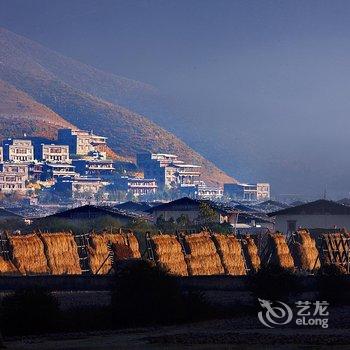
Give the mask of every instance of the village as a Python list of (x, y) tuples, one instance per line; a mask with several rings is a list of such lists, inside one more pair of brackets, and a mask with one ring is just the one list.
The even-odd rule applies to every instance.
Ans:
[(350, 71), (348, 67), (350, 1), (195, 1), (0, 0), (0, 349), (19, 350), (190, 349), (196, 350), (325, 349), (350, 350), (350, 187), (347, 151)]
[(200, 200), (210, 200), (218, 202), (226, 202), (231, 200), (255, 203), (263, 202), (270, 199), (270, 185), (266, 183), (249, 184), (229, 183), (221, 187), (206, 184), (201, 178), (201, 165), (187, 164), (176, 155), (171, 154), (146, 152), (135, 155), (136, 163), (115, 160), (108, 150), (106, 137), (97, 135), (90, 131), (66, 129), (59, 129), (57, 140), (53, 140), (25, 135), (21, 138), (10, 138), (3, 140), (0, 149), (0, 201), (3, 206), (30, 217), (43, 216), (60, 210), (89, 204), (111, 206), (129, 201), (156, 203), (187, 197)]

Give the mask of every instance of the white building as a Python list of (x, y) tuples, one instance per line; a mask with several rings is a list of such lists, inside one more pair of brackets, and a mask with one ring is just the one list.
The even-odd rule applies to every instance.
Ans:
[(69, 197), (74, 198), (78, 198), (88, 196), (95, 196), (98, 192), (103, 186), (100, 178), (96, 178), (81, 176), (77, 176), (75, 177), (61, 177), (57, 179), (55, 186), (55, 190), (59, 193), (61, 193)]
[(4, 160), (7, 161), (19, 163), (28, 163), (34, 161), (34, 148), (32, 144), (31, 140), (17, 139), (9, 139), (4, 142), (3, 150), (4, 152)]
[(185, 164), (183, 161), (179, 160), (177, 155), (161, 153), (143, 153), (137, 155), (137, 165), (144, 173), (144, 178), (156, 179), (159, 187), (168, 189), (182, 187), (194, 187), (199, 183), (201, 174), (200, 171), (201, 166), (190, 164)]
[(252, 201), (264, 201), (270, 199), (270, 184), (268, 183), (244, 184), (242, 183), (228, 183), (224, 185), (224, 194), (231, 198), (235, 200)]
[(223, 196), (223, 188), (220, 187), (208, 186), (203, 183), (201, 183), (201, 184), (197, 186), (197, 194), (198, 198), (203, 199), (218, 200), (222, 198)]
[(58, 129), (58, 142), (65, 145), (68, 145), (70, 150), (71, 154), (77, 155), (84, 156), (90, 155), (95, 152), (98, 152), (102, 158), (106, 158), (107, 145), (106, 142), (107, 138), (102, 136), (96, 135), (91, 131), (67, 129)]
[(277, 211), (267, 214), (271, 217), (275, 217), (275, 226), (276, 230), (286, 233), (291, 233), (300, 228), (311, 229), (332, 229), (337, 228), (341, 229), (344, 228), (350, 231), (350, 207), (328, 200), (318, 200), (316, 201)]
[(67, 145), (42, 144), (42, 155), (41, 160), (51, 163), (70, 163), (69, 150), (69, 146)]
[(155, 179), (150, 179), (132, 178), (128, 178), (127, 181), (128, 190), (126, 190), (136, 196), (152, 194), (155, 194), (157, 190), (157, 184)]
[(0, 166), (0, 191), (5, 193), (16, 192), (26, 192), (26, 182), (28, 179), (28, 165), (24, 164), (6, 163), (2, 163)]

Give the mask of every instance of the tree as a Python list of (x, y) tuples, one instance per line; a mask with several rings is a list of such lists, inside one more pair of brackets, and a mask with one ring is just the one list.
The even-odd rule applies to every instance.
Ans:
[(156, 220), (156, 226), (160, 228), (163, 228), (166, 222), (162, 213)]
[(208, 203), (202, 202), (201, 201), (199, 208), (199, 215), (197, 219), (200, 224), (208, 224), (213, 223), (215, 222), (217, 217), (217, 213)]
[(178, 217), (176, 221), (177, 225), (183, 228), (189, 225), (189, 220), (188, 215), (182, 214), (181, 213), (180, 217)]

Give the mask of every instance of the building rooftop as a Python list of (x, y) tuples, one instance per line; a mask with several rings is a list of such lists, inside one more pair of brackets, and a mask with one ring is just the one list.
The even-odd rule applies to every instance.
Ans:
[(66, 164), (60, 163), (49, 163), (47, 162), (46, 164), (51, 167), (56, 168), (60, 168), (64, 167), (75, 168), (75, 166), (70, 164), (64, 163)]
[(151, 208), (151, 205), (148, 204), (144, 202), (138, 202), (128, 201), (114, 206), (115, 209), (126, 211), (137, 212), (145, 212)]
[(191, 207), (195, 206), (199, 206), (200, 204), (205, 203), (209, 205), (213, 209), (225, 215), (234, 213), (238, 213), (238, 211), (231, 207), (227, 206), (208, 200), (203, 200), (193, 199), (188, 197), (184, 197), (179, 199), (153, 207), (147, 211), (151, 213), (155, 211), (170, 211), (175, 209), (173, 208), (177, 206), (181, 207), (181, 210), (191, 210)]
[(290, 207), (288, 204), (272, 200), (266, 200), (268, 201), (261, 202), (255, 205), (254, 206), (255, 209), (258, 210), (266, 212), (275, 212), (280, 210), (289, 208)]
[(109, 207), (104, 207), (92, 205), (86, 205), (78, 207), (72, 209), (66, 210), (44, 217), (45, 219), (50, 218), (62, 218), (73, 219), (80, 214), (84, 214), (92, 218), (103, 215), (109, 215), (116, 218), (121, 218), (134, 219), (144, 217), (140, 214), (130, 213), (113, 208)]
[(173, 158), (177, 158), (178, 156), (173, 154), (161, 153), (152, 153), (152, 156), (159, 156)]
[(181, 168), (200, 168), (202, 167), (198, 165), (184, 164), (174, 164), (176, 163), (172, 164), (176, 167)]
[(304, 204), (288, 208), (273, 212), (269, 213), (268, 216), (291, 215), (350, 215), (350, 207), (330, 200), (320, 199), (322, 200), (318, 200)]
[(22, 216), (6, 209), (2, 208), (0, 208), (0, 218), (23, 218)]

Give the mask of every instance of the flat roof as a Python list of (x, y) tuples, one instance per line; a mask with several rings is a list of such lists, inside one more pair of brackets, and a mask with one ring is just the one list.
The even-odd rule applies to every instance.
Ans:
[(66, 167), (75, 168), (75, 166), (70, 164), (65, 163), (59, 164), (61, 163), (47, 163), (46, 162), (47, 166), (59, 168), (60, 167)]
[(184, 164), (174, 164), (175, 167), (184, 168), (201, 168), (201, 166), (200, 165)]
[(173, 154), (161, 153), (152, 153), (151, 156), (160, 156), (171, 157), (175, 157), (177, 158), (178, 156)]

